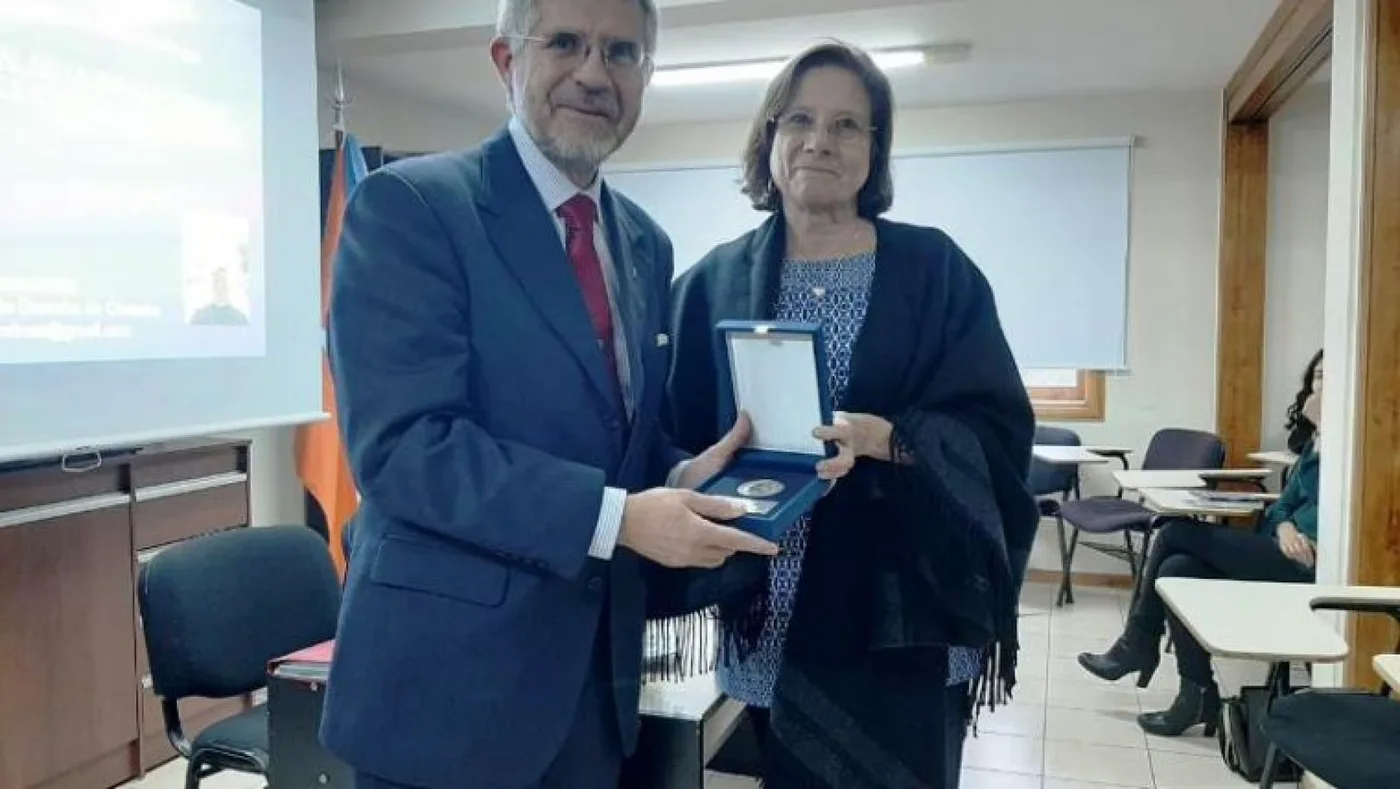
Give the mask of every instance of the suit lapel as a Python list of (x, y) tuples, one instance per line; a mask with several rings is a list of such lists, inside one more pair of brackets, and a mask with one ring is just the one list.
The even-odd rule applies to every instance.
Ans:
[(648, 319), (647, 291), (655, 268), (648, 252), (649, 248), (642, 230), (619, 201), (615, 199), (605, 185), (603, 199), (609, 250), (613, 259), (614, 279), (617, 292), (615, 297), (626, 337), (630, 390), (627, 397), (634, 410), (642, 404), (647, 384), (644, 353), (647, 349), (646, 326), (653, 325)]
[(578, 360), (589, 380), (607, 402), (616, 403), (616, 387), (610, 383), (605, 356), (594, 338), (595, 333), (575, 275), (554, 223), (532, 183), (507, 132), (503, 131), (486, 143), (486, 180), (478, 198), (487, 235), (501, 259), (519, 282), (541, 316)]

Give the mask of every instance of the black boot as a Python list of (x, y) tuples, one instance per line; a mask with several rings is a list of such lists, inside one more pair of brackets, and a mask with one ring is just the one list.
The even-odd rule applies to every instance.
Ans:
[(1138, 716), (1138, 723), (1145, 732), (1160, 736), (1178, 736), (1198, 724), (1204, 724), (1204, 736), (1209, 737), (1214, 735), (1218, 726), (1221, 708), (1221, 700), (1218, 688), (1214, 682), (1204, 686), (1182, 679), (1178, 693), (1170, 708), (1164, 711), (1145, 713)]
[(1131, 673), (1138, 672), (1137, 686), (1142, 689), (1147, 687), (1160, 662), (1159, 640), (1146, 637), (1140, 630), (1130, 627), (1104, 654), (1082, 653), (1078, 656), (1078, 662), (1084, 669), (1099, 678), (1108, 681), (1116, 681)]

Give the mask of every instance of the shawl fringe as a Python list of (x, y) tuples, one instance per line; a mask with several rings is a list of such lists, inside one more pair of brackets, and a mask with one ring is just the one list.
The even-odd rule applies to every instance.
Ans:
[(769, 610), (767, 594), (761, 589), (751, 594), (692, 613), (648, 621), (646, 654), (656, 656), (648, 659), (646, 674), (651, 679), (668, 682), (683, 681), (743, 662), (756, 650)]
[(644, 652), (647, 656), (644, 673), (650, 681), (677, 682), (715, 671), (718, 667), (717, 630), (719, 615), (717, 608), (712, 607), (686, 614), (649, 620), (647, 624)]

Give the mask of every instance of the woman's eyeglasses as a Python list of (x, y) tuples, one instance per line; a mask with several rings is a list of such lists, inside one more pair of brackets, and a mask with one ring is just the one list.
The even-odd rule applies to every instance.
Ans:
[(780, 116), (773, 120), (776, 130), (782, 134), (794, 137), (806, 137), (821, 128), (834, 139), (841, 142), (852, 142), (866, 138), (877, 129), (873, 126), (866, 126), (856, 119), (848, 116), (837, 117), (823, 125), (812, 115), (804, 111), (794, 111)]

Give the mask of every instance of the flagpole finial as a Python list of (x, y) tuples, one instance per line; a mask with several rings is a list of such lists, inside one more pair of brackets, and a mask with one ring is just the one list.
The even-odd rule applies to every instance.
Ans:
[(332, 127), (336, 135), (338, 145), (346, 132), (345, 115), (345, 108), (353, 104), (353, 99), (346, 93), (344, 71), (341, 61), (337, 60), (336, 67), (336, 80), (330, 101), (333, 112)]

